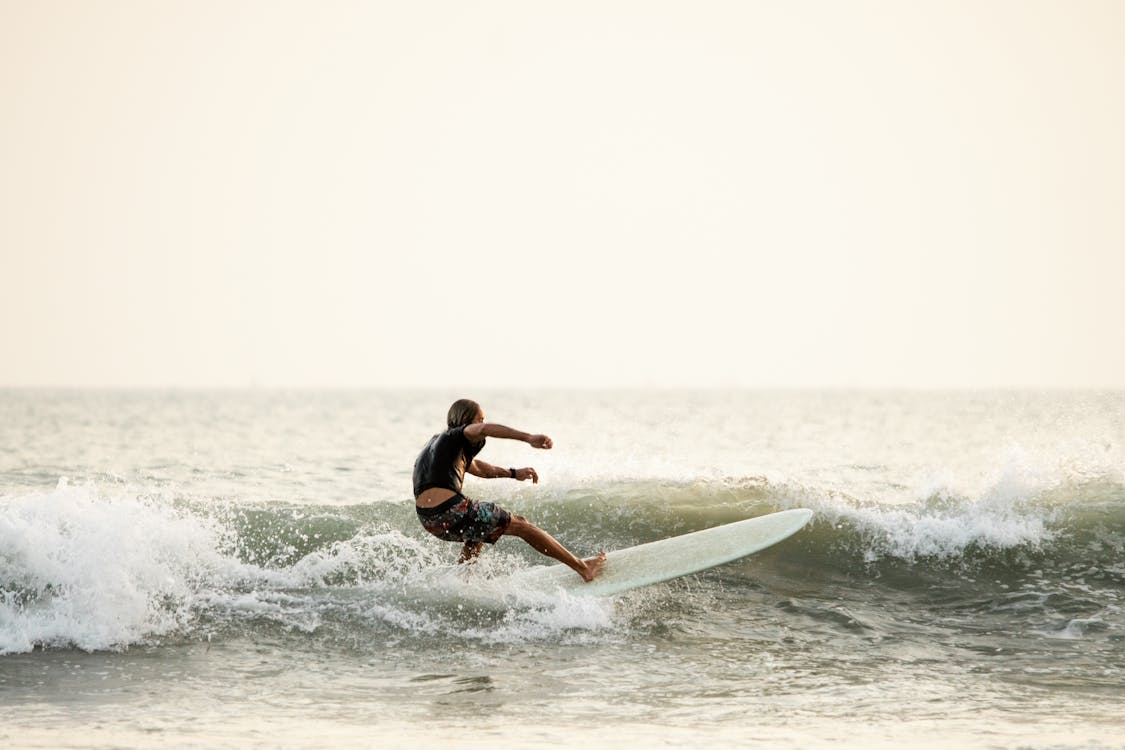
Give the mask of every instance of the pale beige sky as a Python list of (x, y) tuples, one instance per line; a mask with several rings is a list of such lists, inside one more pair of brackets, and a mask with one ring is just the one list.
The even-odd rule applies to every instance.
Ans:
[(386, 386), (687, 385), (926, 387), (1125, 386), (1125, 2), (266, 2), (0, 1), (0, 386), (229, 386), (248, 385)]

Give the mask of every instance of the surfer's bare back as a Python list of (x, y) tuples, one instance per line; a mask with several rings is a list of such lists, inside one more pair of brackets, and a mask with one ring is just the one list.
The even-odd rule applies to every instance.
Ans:
[(507, 478), (538, 483), (538, 475), (533, 467), (505, 469), (493, 466), (474, 458), (483, 448), (487, 437), (520, 440), (538, 449), (550, 449), (554, 443), (545, 435), (527, 433), (497, 424), (485, 422), (482, 409), (474, 400), (462, 399), (452, 404), (447, 417), (447, 430), (432, 437), (417, 458), (414, 466), (413, 481), (417, 515), (424, 528), (439, 539), (464, 543), (459, 562), (470, 561), (479, 555), (485, 543), (494, 544), (503, 534), (521, 538), (538, 551), (569, 566), (588, 583), (600, 573), (607, 557), (604, 551), (597, 556), (583, 560), (576, 557), (549, 534), (519, 515), (514, 515), (492, 503), (472, 500), (461, 493), (465, 472), (484, 478)]

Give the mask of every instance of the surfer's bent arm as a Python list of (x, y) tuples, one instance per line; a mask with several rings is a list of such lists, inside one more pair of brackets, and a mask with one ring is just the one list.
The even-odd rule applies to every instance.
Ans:
[(512, 478), (522, 482), (530, 478), (534, 483), (538, 483), (538, 476), (536, 471), (533, 467), (515, 468), (503, 468), (494, 466), (479, 460), (473, 460), (467, 470), (471, 474), (484, 478)]
[(478, 477), (491, 479), (496, 478), (502, 478), (511, 477), (510, 469), (497, 467), (479, 460), (473, 460), (467, 469), (468, 473)]
[(465, 437), (474, 442), (486, 437), (493, 437), (503, 439), (510, 439), (525, 442), (536, 448), (545, 449), (551, 448), (553, 443), (548, 436), (540, 434), (531, 434), (494, 423), (477, 422), (466, 426), (464, 430)]

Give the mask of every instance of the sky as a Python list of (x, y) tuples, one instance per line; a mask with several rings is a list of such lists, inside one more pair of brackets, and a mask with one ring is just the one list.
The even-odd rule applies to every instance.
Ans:
[(1125, 388), (1125, 3), (1115, 1), (785, 2), (456, 2), (0, 0), (0, 387), (564, 387)]

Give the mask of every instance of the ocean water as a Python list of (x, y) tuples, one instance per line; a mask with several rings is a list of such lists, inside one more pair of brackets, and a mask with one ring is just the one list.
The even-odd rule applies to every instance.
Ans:
[[(0, 747), (8, 747), (531, 747), (1125, 747), (1125, 393), (990, 393), (690, 391), (387, 391), (45, 392), (0, 390)], [(516, 539), (503, 539), (473, 566), (455, 566), (459, 546), (426, 536), (412, 513), (411, 470), (416, 451), (441, 427), (451, 400), (477, 397), (490, 420), (552, 436), (553, 451), (492, 438), (480, 458), (501, 466), (535, 466), (540, 484), (466, 478), (467, 495), (493, 500), (536, 521), (578, 554), (633, 545), (787, 508), (809, 507), (815, 519), (791, 539), (749, 558), (685, 578), (604, 599), (519, 591), (507, 583), (513, 572), (548, 562)]]

